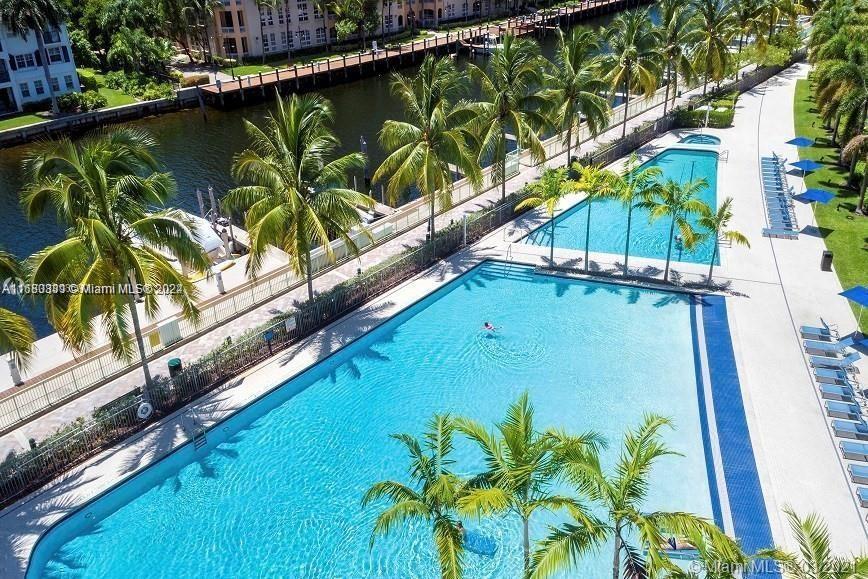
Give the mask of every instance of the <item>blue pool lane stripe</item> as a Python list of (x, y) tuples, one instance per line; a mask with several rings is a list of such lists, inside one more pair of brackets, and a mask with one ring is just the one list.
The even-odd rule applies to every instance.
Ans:
[[(698, 299), (701, 307), (707, 357), (712, 387), (712, 395), (716, 426), (730, 510), (735, 533), (744, 551), (750, 555), (761, 549), (770, 547), (774, 544), (747, 423), (728, 322), (725, 299), (721, 296), (704, 296)], [(779, 578), (780, 574), (770, 569), (766, 572), (745, 574), (746, 578), (768, 579)]]

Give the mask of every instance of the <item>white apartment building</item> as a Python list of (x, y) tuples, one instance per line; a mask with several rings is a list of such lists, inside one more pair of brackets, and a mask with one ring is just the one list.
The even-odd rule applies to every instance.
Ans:
[[(40, 54), (37, 43), (36, 32), (32, 31), (24, 38), (14, 34), (0, 22), (0, 115), (21, 111), (25, 103), (42, 101), (50, 98), (48, 87), (49, 82), (56, 96), (67, 92), (80, 90), (79, 81), (65, 25), (44, 32), (45, 54)], [(43, 61), (49, 62), (50, 78), (46, 78), (42, 65)]]

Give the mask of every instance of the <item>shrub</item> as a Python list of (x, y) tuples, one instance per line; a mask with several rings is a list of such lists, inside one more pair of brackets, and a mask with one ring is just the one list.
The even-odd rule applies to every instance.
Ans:
[(89, 90), (98, 90), (99, 86), (99, 83), (94, 72), (92, 71), (79, 69), (77, 72), (82, 90), (86, 91)]
[(83, 93), (71, 92), (58, 96), (58, 103), (59, 109), (63, 112), (85, 112), (94, 110), (107, 106), (107, 98), (95, 91), (88, 91)]
[(114, 89), (143, 100), (151, 100), (163, 98), (174, 98), (174, 92), (171, 85), (167, 83), (159, 83), (153, 80), (152, 78), (139, 73), (125, 73), (121, 71), (113, 71), (106, 74), (104, 83), (106, 87)]
[(28, 113), (43, 112), (51, 110), (51, 98), (43, 99), (43, 100), (27, 102), (22, 105), (23, 112)]
[(175, 97), (175, 93), (171, 85), (163, 83), (165, 84), (150, 83), (141, 93), (134, 95), (143, 100), (171, 99)]
[(184, 77), (181, 83), (182, 88), (186, 88), (196, 86), (208, 84), (210, 81), (210, 75), (202, 73), (204, 74), (197, 74)]
[[(676, 120), (679, 127), (686, 128), (697, 128), (705, 126), (706, 116), (706, 110), (678, 110), (676, 114)], [(732, 125), (734, 114), (733, 108), (726, 111), (708, 111), (708, 126), (714, 128), (726, 128)]]

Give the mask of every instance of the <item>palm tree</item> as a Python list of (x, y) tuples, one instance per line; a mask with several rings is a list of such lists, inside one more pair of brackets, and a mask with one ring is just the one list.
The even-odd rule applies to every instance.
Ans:
[(450, 59), (436, 59), (429, 54), (424, 60), (414, 79), (399, 73), (393, 74), (392, 91), (404, 104), (405, 121), (389, 120), (385, 121), (379, 136), (381, 146), (389, 154), (374, 174), (373, 181), (387, 180), (387, 194), (393, 202), (411, 186), (415, 186), (423, 198), (428, 200), (430, 207), (428, 231), (433, 241), (435, 230), (435, 204), (444, 209), (451, 207), (453, 184), (451, 165), (457, 166), (475, 188), (481, 185), (481, 177), (475, 155), (468, 144), (468, 136), (465, 127), (473, 115), (465, 101), (458, 100), (467, 88)]
[(750, 563), (750, 558), (739, 548), (732, 548), (732, 544), (727, 541), (721, 541), (713, 537), (695, 530), (686, 534), (684, 540), (695, 548), (696, 556), (693, 563), (685, 569), (679, 567), (670, 571), (670, 579), (740, 579), (743, 575), (743, 569)]
[(536, 162), (545, 161), (545, 152), (536, 131), (548, 124), (544, 111), (546, 102), (542, 92), (544, 61), (539, 54), (539, 47), (535, 42), (510, 35), (505, 35), (502, 46), (492, 55), (486, 71), (472, 63), (468, 65), (470, 76), (480, 83), (481, 99), (472, 105), (477, 115), (475, 130), (479, 143), (478, 161), (494, 160), (494, 175), (499, 175), (503, 199), (506, 195), (506, 163), (508, 134), (514, 135), (517, 149), (527, 148)]
[[(612, 579), (621, 579), (622, 559), (626, 577), (656, 577), (661, 572), (675, 572), (676, 566), (670, 562), (661, 546), (666, 543), (666, 533), (682, 537), (701, 536), (714, 543), (716, 549), (734, 559), (739, 550), (737, 544), (706, 519), (689, 513), (660, 511), (647, 513), (641, 510), (651, 483), (649, 479), (652, 468), (658, 459), (677, 454), (662, 442), (661, 429), (672, 425), (667, 418), (647, 414), (639, 427), (626, 433), (620, 455), (612, 474), (604, 473), (596, 453), (584, 451), (572, 445), (555, 450), (563, 477), (604, 512), (605, 521), (599, 524), (583, 517), (555, 528), (534, 553), (531, 578), (544, 578), (573, 567), (583, 554), (598, 547), (607, 541), (614, 541)], [(647, 558), (643, 560), (642, 552), (647, 552)]]
[(43, 143), (25, 161), (25, 170), (32, 182), (22, 190), (21, 201), (27, 217), (32, 220), (39, 218), (50, 204), (68, 229), (66, 239), (31, 256), (28, 264), (30, 284), (75, 285), (80, 288), (115, 288), (108, 292), (53, 293), (43, 297), (48, 318), (66, 343), (78, 352), (93, 344), (99, 328), (108, 338), (113, 352), (118, 358), (131, 359), (133, 350), (129, 325), (130, 319), (145, 378), (145, 399), (149, 399), (152, 386), (136, 304), (137, 297), (143, 299), (145, 315), (155, 320), (162, 307), (154, 291), (128, 290), (132, 283), (150, 288), (173, 287), (165, 297), (179, 308), (183, 318), (198, 322), (199, 311), (195, 304), (198, 292), (190, 280), (174, 267), (167, 256), (175, 258), (183, 267), (204, 272), (209, 263), (186, 216), (178, 210), (152, 211), (150, 207), (163, 205), (175, 192), (175, 182), (169, 173), (160, 172), (152, 151), (157, 142), (143, 131), (129, 128), (117, 128), (98, 132), (76, 143), (67, 138)]
[(627, 277), (629, 270), (628, 264), (632, 224), (632, 213), (638, 202), (645, 200), (655, 193), (659, 185), (659, 180), (663, 170), (656, 166), (650, 166), (642, 168), (636, 168), (639, 163), (638, 158), (634, 152), (627, 160), (624, 173), (616, 178), (612, 186), (613, 192), (612, 197), (620, 202), (627, 210), (626, 236), (624, 258), (623, 275)]
[(352, 229), (362, 224), (358, 207), (372, 207), (374, 201), (368, 196), (346, 187), (347, 172), (364, 168), (364, 156), (358, 152), (332, 159), (340, 144), (330, 127), (334, 114), (330, 101), (317, 94), (303, 95), (294, 94), (287, 99), (277, 98), (277, 110), (268, 116), (264, 130), (245, 119), (245, 126), (252, 145), (235, 157), (232, 169), (233, 176), (237, 181), (251, 183), (231, 190), (224, 200), (228, 211), (246, 210), (245, 221), (251, 242), (247, 271), (254, 276), (261, 268), (269, 246), (274, 246), (287, 253), (292, 271), (298, 276), (306, 276), (309, 299), (313, 299), (311, 251), (321, 245), (330, 261), (335, 258), (330, 243), (332, 235), (341, 239), (351, 253), (358, 254), (358, 248), (350, 234)]
[(830, 533), (825, 523), (819, 515), (811, 514), (804, 518), (799, 517), (791, 508), (785, 506), (784, 511), (787, 517), (791, 531), (799, 547), (799, 552), (795, 553), (776, 548), (761, 551), (760, 555), (773, 559), (781, 564), (789, 577), (796, 579), (863, 579), (868, 577), (868, 557), (861, 555), (849, 558), (839, 557), (832, 554)]
[(735, 59), (737, 64), (734, 73), (734, 79), (737, 80), (743, 47), (745, 39), (751, 36), (760, 36), (760, 22), (761, 0), (733, 0), (731, 5), (732, 15), (732, 23), (739, 36), (738, 47), (738, 51)]
[(668, 239), (666, 263), (663, 280), (668, 282), (668, 278), (675, 227), (677, 226), (685, 248), (690, 249), (695, 245), (699, 238), (689, 220), (692, 215), (707, 215), (711, 211), (707, 204), (696, 198), (699, 193), (709, 185), (703, 177), (682, 183), (669, 179), (654, 191), (650, 197), (636, 205), (649, 211), (649, 217), (652, 222), (667, 216), (671, 221)]
[(604, 36), (610, 52), (607, 58), (607, 64), (611, 71), (605, 77), (613, 91), (623, 90), (625, 95), (622, 137), (626, 136), (626, 125), (629, 115), (629, 107), (631, 91), (639, 91), (645, 98), (654, 95), (660, 77), (662, 55), (660, 50), (661, 38), (658, 29), (654, 26), (647, 9), (643, 9), (621, 13), (613, 21), (610, 26), (605, 29)]
[[(510, 512), (520, 518), (522, 529), (525, 576), (530, 572), (530, 540), (529, 521), (534, 512), (541, 509), (550, 510), (568, 509), (577, 515), (588, 516), (579, 502), (568, 497), (551, 494), (549, 487), (557, 475), (557, 466), (553, 460), (552, 451), (558, 443), (558, 436), (538, 431), (534, 423), (534, 409), (525, 391), (508, 409), (504, 420), (497, 425), (494, 433), (475, 421), (464, 418), (456, 419), (456, 428), (476, 443), (485, 455), (486, 470), (469, 481), (466, 490), (458, 501), (460, 512), (476, 516)], [(602, 443), (598, 434), (591, 432), (571, 439), (579, 451), (596, 452)]]
[[(36, 337), (33, 327), (25, 317), (4, 308), (0, 308), (0, 354), (8, 353), (13, 356), (19, 368), (26, 369), (29, 360), (33, 352), (33, 347)], [(12, 254), (0, 249), (0, 280), (5, 280), (11, 282), (13, 278), (19, 280), (24, 279), (24, 273), (17, 259)]]
[(842, 159), (846, 162), (850, 161), (850, 170), (851, 180), (855, 175), (856, 167), (860, 158), (864, 162), (862, 180), (859, 189), (859, 199), (856, 210), (857, 213), (866, 214), (865, 205), (866, 189), (868, 189), (868, 135), (863, 134), (855, 137), (849, 141), (842, 151)]
[(817, 64), (815, 73), (817, 104), (826, 119), (836, 118), (832, 141), (836, 143), (840, 134), (844, 140), (863, 131), (868, 113), (868, 50), (860, 39), (847, 39), (846, 44), (828, 45), (820, 52), (821, 61)]
[(607, 86), (600, 76), (601, 59), (598, 53), (600, 47), (593, 32), (577, 26), (566, 36), (558, 29), (558, 42), (555, 60), (554, 73), (546, 75), (547, 96), (555, 105), (553, 113), (555, 125), (566, 135), (565, 140), (568, 166), (572, 161), (572, 140), (573, 128), (577, 130), (577, 149), (580, 145), (581, 124), (584, 119), (594, 137), (604, 130), (609, 120), (610, 108), (608, 102), (600, 95), (606, 90)]
[(26, 40), (32, 31), (36, 36), (39, 58), (50, 98), (53, 113), (57, 114), (59, 111), (49, 68), (51, 63), (45, 47), (44, 34), (54, 29), (59, 29), (65, 18), (65, 9), (63, 3), (56, 0), (0, 0), (0, 21), (14, 34)]
[(450, 469), (454, 461), (449, 456), (453, 448), (455, 422), (447, 415), (435, 415), (429, 423), (428, 428), (421, 441), (408, 434), (393, 434), (392, 437), (402, 443), (410, 455), (409, 473), (411, 482), (409, 486), (397, 481), (388, 480), (376, 483), (365, 494), (362, 501), (363, 507), (386, 498), (391, 504), (378, 515), (371, 538), (371, 547), (377, 535), (385, 534), (409, 520), (422, 520), (430, 523), (438, 554), (441, 576), (445, 579), (458, 579), (462, 576), (463, 560), (462, 534), (456, 526), (457, 499), (464, 483)]
[(579, 176), (576, 189), (585, 193), (585, 200), (587, 209), (586, 220), (585, 254), (584, 261), (584, 270), (588, 272), (590, 266), (589, 255), (591, 214), (592, 204), (595, 199), (602, 199), (612, 197), (615, 190), (613, 186), (618, 176), (611, 171), (594, 166), (583, 167), (578, 163), (574, 163), (572, 168)]
[(264, 40), (263, 17), (262, 10), (264, 6), (270, 9), (275, 10), (277, 6), (277, 0), (255, 0), (255, 4), (257, 9), (257, 14), (259, 25), (261, 44), (262, 51), (261, 60), (262, 64), (265, 64), (266, 58), (265, 44)]
[(323, 15), (325, 32), (326, 52), (331, 52), (331, 36), (329, 19), (330, 21), (330, 12), (331, 0), (315, 0), (314, 4)]
[(561, 200), (567, 195), (575, 191), (576, 183), (568, 178), (566, 169), (546, 169), (540, 179), (529, 185), (530, 195), (517, 204), (515, 210), (520, 211), (526, 208), (544, 206), (550, 221), (551, 232), (550, 241), (550, 263), (554, 266), (554, 242), (556, 225), (554, 215)]
[(713, 240), (713, 249), (710, 264), (707, 282), (707, 286), (711, 285), (714, 264), (718, 254), (719, 248), (719, 241), (723, 240), (745, 246), (749, 248), (750, 244), (746, 236), (735, 230), (728, 229), (728, 226), (733, 216), (731, 208), (733, 201), (732, 197), (727, 197), (719, 207), (716, 212), (711, 212), (701, 215), (698, 221), (698, 225), (707, 232), (708, 236)]
[(681, 0), (663, 0), (660, 4), (661, 25), (663, 29), (663, 44), (662, 53), (666, 63), (666, 91), (664, 101), (664, 116), (668, 110), (670, 87), (672, 85), (673, 102), (677, 97), (679, 75), (683, 76), (686, 82), (691, 82), (693, 75), (693, 68), (689, 55), (690, 51), (699, 38), (698, 24), (695, 13), (692, 7)]
[(729, 0), (691, 0), (696, 12), (698, 25), (698, 38), (693, 51), (693, 65), (695, 70), (701, 71), (704, 76), (703, 95), (707, 93), (707, 86), (710, 79), (721, 80), (726, 74), (731, 56), (727, 45), (734, 32), (733, 11)]

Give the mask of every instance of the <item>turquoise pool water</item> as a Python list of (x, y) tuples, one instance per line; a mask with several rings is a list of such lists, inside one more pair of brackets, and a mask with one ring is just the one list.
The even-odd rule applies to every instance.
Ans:
[(680, 143), (696, 144), (719, 145), (721, 142), (720, 138), (712, 135), (700, 134), (692, 134), (680, 139)]
[[(717, 152), (683, 149), (670, 149), (664, 151), (642, 166), (658, 166), (662, 171), (661, 180), (673, 179), (681, 182), (694, 178), (705, 177), (709, 186), (698, 196), (712, 208), (716, 208), (717, 170)], [(623, 205), (613, 200), (593, 201), (591, 209), (590, 251), (623, 255), (625, 249), (627, 212)], [(669, 237), (670, 219), (664, 218), (649, 224), (648, 211), (634, 209), (632, 225), (630, 256), (665, 259)], [(587, 204), (581, 203), (555, 218), (555, 247), (584, 250), (585, 246), (587, 215)], [(713, 250), (713, 241), (709, 240), (690, 251), (683, 250), (673, 242), (672, 260), (701, 263), (709, 263)], [(548, 246), (551, 240), (551, 226), (548, 222), (527, 236), (525, 243)]]
[[(50, 531), (37, 548), (27, 577), (431, 577), (438, 576), (430, 531), (422, 524), (412, 524), (367, 548), (377, 508), (361, 509), (360, 498), (371, 483), (388, 478), (406, 481), (407, 456), (389, 433), (420, 434), (432, 413), (449, 411), (493, 424), (525, 389), (536, 406), (538, 427), (559, 426), (578, 432), (594, 428), (613, 442), (605, 454), (606, 465), (615, 459), (622, 430), (639, 422), (645, 411), (673, 417), (678, 430), (667, 434), (668, 443), (686, 456), (662, 460), (655, 469), (647, 509), (675, 509), (713, 515), (697, 397), (689, 301), (684, 295), (537, 275), (525, 267), (492, 262), (481, 265), (327, 359), (210, 432), (205, 449), (183, 448), (77, 513)], [(495, 558), (467, 554), (467, 577), (515, 577), (521, 575), (520, 530), (517, 519), (510, 517), (467, 524), (495, 538), (500, 547)], [(482, 456), (471, 444), (459, 439), (455, 448), (456, 470), (468, 475), (482, 466)], [(608, 549), (585, 559), (580, 577), (605, 577), (611, 561)], [(531, 537), (540, 539), (553, 515), (534, 518)], [(486, 320), (501, 328), (494, 336), (481, 329)]]

